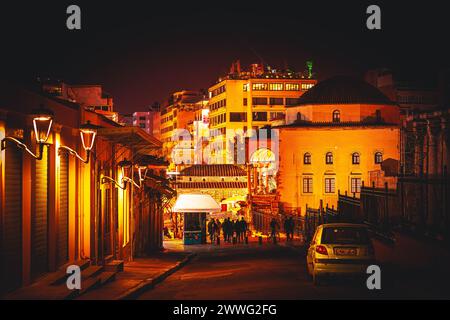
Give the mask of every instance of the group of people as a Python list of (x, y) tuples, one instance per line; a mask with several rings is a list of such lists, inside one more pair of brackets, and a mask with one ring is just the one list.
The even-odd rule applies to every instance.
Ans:
[[(294, 237), (294, 233), (295, 225), (294, 221), (292, 217), (290, 217), (284, 221), (284, 230), (286, 234), (286, 241), (292, 241)], [(274, 218), (273, 218), (270, 223), (271, 232), (270, 236), (272, 239), (276, 239), (277, 237), (279, 226), (278, 221)]]
[(247, 235), (248, 227), (247, 223), (243, 217), (239, 220), (232, 220), (228, 217), (221, 223), (219, 219), (212, 219), (207, 223), (207, 228), (211, 243), (213, 243), (219, 239), (223, 230), (223, 238), (225, 242), (231, 243), (235, 237), (237, 243), (244, 242)]

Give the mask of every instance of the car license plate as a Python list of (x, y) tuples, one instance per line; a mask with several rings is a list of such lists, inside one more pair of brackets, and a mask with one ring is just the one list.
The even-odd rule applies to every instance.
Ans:
[(357, 252), (356, 248), (335, 248), (335, 253), (336, 255), (345, 256), (354, 256), (358, 253)]

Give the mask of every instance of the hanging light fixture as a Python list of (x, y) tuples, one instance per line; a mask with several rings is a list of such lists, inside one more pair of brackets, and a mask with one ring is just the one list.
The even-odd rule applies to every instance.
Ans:
[[(112, 182), (122, 189), (125, 190), (127, 186), (127, 182), (133, 184), (135, 187), (140, 188), (142, 187), (142, 183), (145, 179), (147, 171), (147, 167), (142, 165), (133, 166), (133, 163), (125, 158), (124, 160), (120, 161), (117, 165), (121, 170), (122, 175), (121, 184), (112, 178), (107, 176), (103, 176), (101, 182), (103, 184), (108, 182)], [(133, 178), (134, 173), (133, 170), (134, 166), (138, 169), (139, 183), (136, 183)]]
[(86, 124), (81, 125), (79, 129), (80, 131), (80, 136), (83, 148), (86, 152), (86, 159), (82, 158), (76, 151), (71, 148), (67, 146), (60, 146), (59, 149), (60, 151), (64, 150), (68, 151), (71, 155), (75, 156), (81, 161), (85, 163), (89, 163), (91, 151), (93, 148), (98, 129), (102, 127), (95, 125), (93, 125), (88, 120)]
[(144, 165), (141, 165), (137, 164), (136, 167), (138, 170), (139, 181), (140, 183), (145, 180), (147, 175), (148, 167)]
[(50, 134), (53, 122), (54, 114), (51, 110), (45, 108), (42, 104), (39, 109), (34, 109), (31, 113), (33, 123), (33, 127), (35, 138), (37, 144), (39, 149), (38, 154), (36, 154), (29, 149), (24, 143), (15, 138), (11, 137), (5, 137), (1, 142), (1, 150), (4, 150), (6, 147), (6, 142), (9, 141), (14, 143), (20, 148), (24, 150), (37, 160), (41, 160), (43, 157), (44, 146), (49, 144), (47, 142)]

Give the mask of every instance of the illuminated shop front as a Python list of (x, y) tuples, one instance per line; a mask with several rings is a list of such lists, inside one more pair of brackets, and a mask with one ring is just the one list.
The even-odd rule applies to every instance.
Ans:
[[(141, 160), (159, 152), (161, 146), (160, 142), (141, 129), (124, 127), (101, 114), (81, 108), (78, 104), (48, 96), (38, 92), (13, 87), (8, 90), (2, 90), (0, 97), (0, 137), (2, 148), (0, 155), (0, 217), (1, 225), (0, 294), (30, 284), (48, 272), (52, 272), (69, 263), (86, 259), (92, 264), (104, 264), (107, 258), (127, 260), (139, 253), (133, 240), (137, 243), (144, 243), (146, 250), (162, 248), (162, 210), (156, 202), (172, 196), (170, 188), (164, 188), (161, 181), (155, 182), (167, 165), (153, 156), (154, 163), (148, 162), (141, 166)], [(152, 215), (146, 232), (135, 227), (135, 221), (149, 218), (140, 214)], [(155, 205), (151, 212), (138, 210), (141, 199), (147, 201), (148, 207)], [(120, 163), (126, 159), (131, 162), (133, 169), (128, 173)], [(101, 183), (105, 175), (118, 183)], [(138, 236), (144, 234), (150, 240), (142, 241)]]
[(202, 244), (206, 243), (206, 222), (207, 214), (221, 211), (221, 207), (210, 195), (198, 193), (192, 193), (188, 194), (181, 194), (179, 195), (173, 208), (173, 211), (179, 213), (183, 213), (184, 226), (183, 235), (183, 241), (185, 245)]

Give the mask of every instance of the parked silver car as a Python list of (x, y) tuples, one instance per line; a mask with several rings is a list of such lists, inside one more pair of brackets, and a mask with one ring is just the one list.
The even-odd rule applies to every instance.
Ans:
[(366, 226), (359, 224), (336, 223), (332, 224), (326, 224), (318, 226), (310, 245), (307, 254), (307, 264), (308, 272), (312, 277), (315, 285), (319, 284), (323, 276), (343, 274), (361, 274), (366, 272), (367, 266), (375, 263), (375, 255), (373, 246)]

